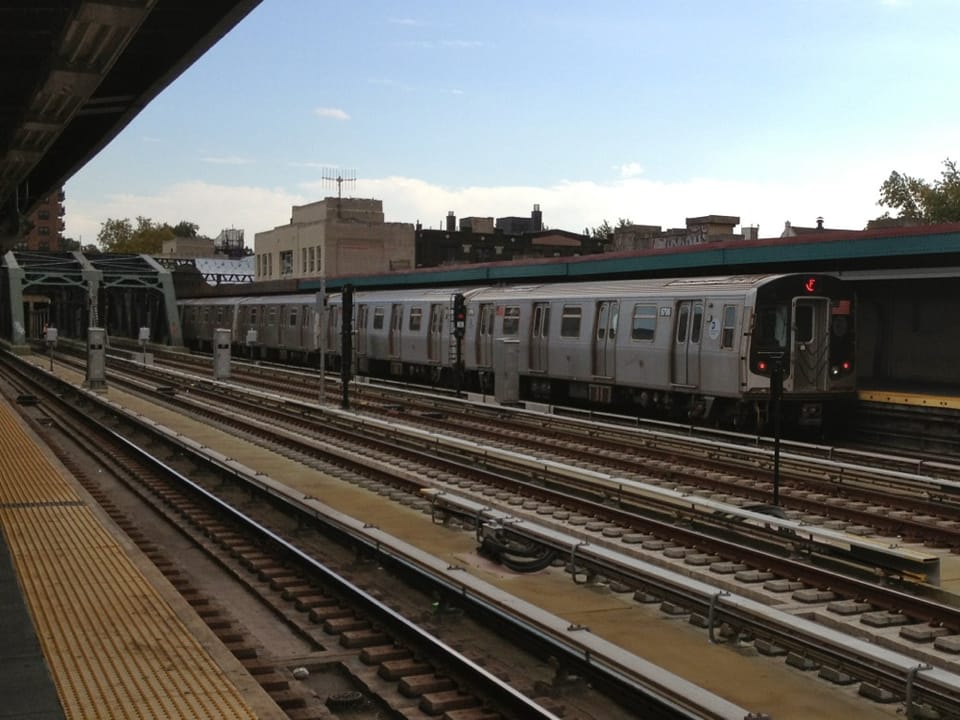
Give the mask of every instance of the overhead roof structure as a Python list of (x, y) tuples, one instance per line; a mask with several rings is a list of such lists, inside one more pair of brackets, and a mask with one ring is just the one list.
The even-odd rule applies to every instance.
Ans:
[(149, 102), (259, 4), (260, 0), (11, 0), (0, 4), (0, 248), (18, 234), (21, 221), (35, 203), (59, 187), (115, 137)]

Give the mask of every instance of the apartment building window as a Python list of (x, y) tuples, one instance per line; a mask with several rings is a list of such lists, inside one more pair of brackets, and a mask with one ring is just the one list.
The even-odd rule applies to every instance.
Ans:
[(281, 276), (291, 275), (293, 272), (293, 250), (280, 251), (280, 272)]

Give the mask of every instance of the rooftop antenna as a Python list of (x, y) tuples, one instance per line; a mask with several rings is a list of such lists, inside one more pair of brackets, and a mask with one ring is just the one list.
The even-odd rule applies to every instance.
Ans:
[(352, 169), (348, 170), (333, 168), (324, 168), (322, 178), (325, 187), (331, 187), (336, 183), (337, 193), (337, 216), (340, 217), (341, 202), (342, 196), (342, 186), (345, 182), (355, 187), (356, 181), (356, 171)]

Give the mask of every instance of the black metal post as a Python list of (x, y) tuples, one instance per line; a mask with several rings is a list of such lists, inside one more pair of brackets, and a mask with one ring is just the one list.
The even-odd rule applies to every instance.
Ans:
[(462, 338), (458, 336), (456, 340), (455, 377), (455, 393), (457, 398), (461, 397), (463, 374), (462, 343)]
[(781, 400), (783, 392), (783, 373), (782, 358), (774, 358), (771, 367), (770, 389), (771, 409), (773, 416), (774, 450), (773, 479), (773, 505), (779, 506), (780, 458), (781, 424)]
[(342, 360), (341, 372), (342, 390), (342, 401), (341, 405), (343, 409), (349, 409), (349, 383), (352, 376), (353, 328), (353, 288), (352, 284), (345, 284), (341, 290), (342, 306), (341, 332), (342, 350), (341, 356)]

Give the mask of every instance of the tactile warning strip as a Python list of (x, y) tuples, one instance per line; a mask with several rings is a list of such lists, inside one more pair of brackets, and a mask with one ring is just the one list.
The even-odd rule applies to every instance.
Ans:
[(17, 421), (8, 406), (0, 400), (0, 521), (46, 658), (67, 718), (145, 719), (150, 718), (255, 718), (254, 714), (233, 685), (71, 487), (58, 473)]

